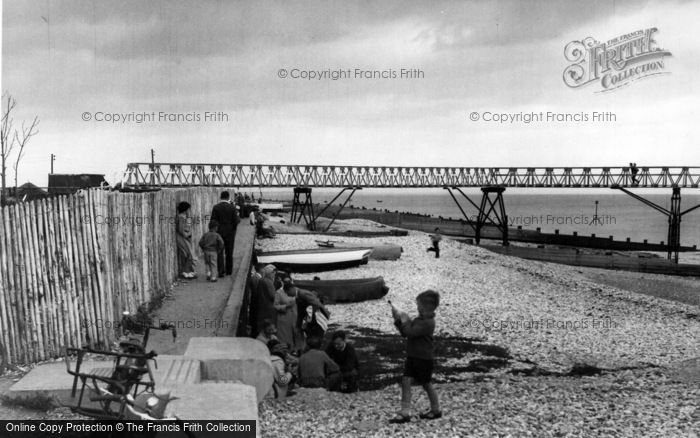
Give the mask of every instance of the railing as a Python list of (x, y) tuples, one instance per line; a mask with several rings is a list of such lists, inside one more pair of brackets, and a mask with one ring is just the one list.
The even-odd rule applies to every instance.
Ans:
[(137, 163), (129, 163), (121, 181), (126, 186), (170, 187), (207, 186), (266, 187), (339, 187), (358, 186), (367, 188), (472, 187), (496, 186), (511, 187), (565, 187), (569, 188), (628, 187), (660, 188), (665, 187), (689, 187), (696, 188), (700, 186), (700, 167), (477, 167), (397, 167), (373, 166), (271, 165), (233, 164)]

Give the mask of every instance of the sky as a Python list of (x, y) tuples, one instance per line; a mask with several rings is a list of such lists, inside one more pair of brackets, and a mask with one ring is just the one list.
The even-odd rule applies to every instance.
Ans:
[[(697, 75), (700, 70), (700, 46), (696, 30), (700, 1), (492, 1), (244, 1), (41, 0), (31, 1), (3, 1), (2, 32), (2, 89), (16, 98), (15, 124), (39, 116), (39, 132), (30, 142), (20, 168), (19, 183), (30, 181), (45, 187), (52, 153), (56, 155), (55, 173), (101, 173), (114, 182), (129, 162), (149, 161), (152, 148), (158, 162), (245, 164), (293, 164), (492, 167), (503, 166), (623, 166), (633, 161), (640, 166), (700, 166), (700, 130), (695, 129), (700, 111)], [(672, 54), (664, 59), (664, 73), (639, 80), (613, 91), (600, 93), (594, 85), (568, 88), (561, 77), (569, 63), (563, 53), (567, 43), (589, 37), (602, 41), (654, 26), (656, 44)], [(493, 122), (488, 114), (551, 113), (591, 115), (595, 111), (615, 114), (614, 122)], [(335, 80), (294, 78), (308, 72), (332, 72), (350, 70), (350, 77)], [(356, 71), (381, 71), (390, 77), (356, 77)], [(191, 121), (162, 121), (160, 114), (196, 119)], [(415, 78), (400, 78), (401, 69), (421, 71)], [(107, 120), (112, 113), (132, 117), (124, 122)], [(203, 120), (207, 112), (226, 115), (218, 120)], [(155, 115), (154, 120), (135, 121), (138, 115)]]

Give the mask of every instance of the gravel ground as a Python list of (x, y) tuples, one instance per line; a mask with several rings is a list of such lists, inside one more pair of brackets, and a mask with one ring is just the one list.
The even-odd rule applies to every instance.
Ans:
[[(656, 296), (642, 295), (621, 289), (627, 282), (604, 282), (600, 272), (594, 278), (585, 269), (510, 258), (447, 239), (442, 242), (440, 260), (425, 251), (430, 242), (426, 234), (409, 231), (409, 236), (368, 239), (338, 237), (332, 239), (360, 243), (397, 243), (405, 249), (399, 261), (373, 261), (362, 267), (316, 274), (324, 278), (355, 278), (382, 275), (391, 289), (387, 297), (397, 305), (415, 315), (414, 295), (429, 287), (441, 292), (442, 302), (437, 312), (437, 341), (458, 337), (509, 352), (508, 366), (451, 375), (436, 375), (436, 384), (445, 416), (436, 421), (414, 420), (405, 425), (391, 425), (386, 422), (399, 407), (400, 391), (397, 384), (354, 394), (338, 394), (315, 389), (302, 389), (287, 401), (265, 400), (260, 406), (261, 436), (320, 437), (331, 436), (394, 437), (533, 436), (618, 436), (699, 437), (700, 427), (700, 311), (697, 306), (660, 299), (665, 288), (673, 289), (674, 283), (655, 278)], [(333, 326), (351, 328), (351, 340), (358, 327), (373, 333), (396, 335), (385, 300), (329, 306)], [(283, 235), (257, 243), (264, 250), (316, 248), (314, 240), (327, 240), (329, 236), (310, 235)], [(0, 403), (0, 418), (75, 418), (64, 407), (43, 413)], [(443, 359), (454, 370), (489, 358), (488, 348), (463, 354), (453, 351)], [(333, 225), (336, 230), (351, 229), (377, 230), (384, 228), (368, 221), (350, 220)], [(419, 387), (413, 389), (414, 414), (428, 407), (426, 396)], [(628, 273), (631, 281), (644, 282), (643, 274)], [(700, 283), (684, 279), (689, 290)], [(13, 378), (7, 374), (0, 382), (9, 385)], [(297, 278), (311, 278), (314, 274), (297, 274)], [(364, 348), (359, 354), (373, 354)]]
[[(283, 432), (289, 436), (593, 436), (690, 436), (700, 430), (699, 381), (672, 381), (667, 366), (700, 357), (700, 310), (695, 306), (638, 294), (590, 280), (579, 268), (511, 258), (447, 239), (441, 243), (441, 259), (426, 251), (430, 240), (425, 233), (411, 232), (407, 237), (361, 238), (336, 238), (348, 242), (384, 242), (402, 245), (404, 252), (398, 261), (374, 261), (357, 268), (314, 274), (297, 274), (295, 278), (310, 278), (317, 275), (324, 279), (373, 277), (382, 274), (390, 288), (387, 298), (401, 308), (415, 314), (415, 295), (429, 287), (440, 291), (442, 299), (437, 314), (437, 338), (452, 336), (475, 339), (506, 349), (512, 358), (508, 366), (486, 374), (463, 373), (455, 378), (457, 382), (437, 384), (446, 416), (434, 422), (418, 421), (395, 427), (385, 422), (398, 407), (399, 393), (398, 385), (351, 395), (329, 394), (319, 390), (303, 390), (287, 402), (265, 401), (260, 410), (265, 437)], [(395, 333), (386, 300), (330, 306), (331, 322), (341, 327), (363, 327), (385, 333)], [(309, 235), (281, 235), (258, 243), (263, 250), (312, 248), (327, 236)], [(421, 389), (415, 388), (414, 399), (421, 410), (428, 405)], [(477, 359), (472, 353), (460, 358), (450, 357), (449, 361), (466, 365)], [(346, 227), (369, 227), (373, 225), (352, 219)], [(600, 374), (588, 377), (575, 376), (582, 368)], [(437, 376), (439, 382), (450, 376)]]
[[(542, 437), (580, 436), (634, 437), (645, 436), (667, 437), (696, 436), (700, 424), (699, 389), (672, 381), (660, 371), (627, 371), (595, 377), (532, 377), (498, 376), (483, 380), (436, 385), (444, 414), (442, 419), (430, 421), (413, 418), (409, 424), (389, 425), (386, 420), (398, 409), (400, 391), (397, 385), (382, 391), (363, 392), (349, 395), (331, 393), (316, 389), (301, 389), (298, 394), (285, 401), (266, 400), (261, 406), (260, 416), (263, 436), (316, 437), (328, 436), (397, 437), (533, 436)], [(414, 388), (414, 406), (422, 411), (428, 408), (427, 398), (419, 388)]]
[[(355, 278), (383, 276), (390, 290), (387, 296), (398, 307), (415, 314), (414, 297), (424, 289), (433, 288), (441, 292), (441, 303), (437, 313), (437, 332), (448, 335), (482, 338), (508, 349), (514, 357), (537, 364), (542, 369), (554, 372), (565, 372), (580, 362), (608, 369), (652, 364), (659, 365), (700, 356), (700, 313), (697, 307), (630, 292), (592, 282), (572, 267), (517, 259), (493, 253), (477, 247), (446, 240), (441, 245), (441, 259), (436, 259), (427, 251), (428, 239), (424, 234), (415, 232), (406, 237), (391, 237), (371, 240), (399, 244), (405, 250), (398, 261), (373, 261), (360, 267), (317, 274), (296, 274), (296, 278), (311, 278), (318, 274), (323, 279)], [(359, 303), (329, 306), (332, 322), (341, 326), (355, 325), (385, 332), (394, 332), (388, 306), (382, 301), (368, 301)], [(276, 239), (261, 241), (264, 250), (277, 250), (314, 247), (318, 235), (279, 235)], [(363, 242), (360, 238), (342, 238), (349, 242)]]

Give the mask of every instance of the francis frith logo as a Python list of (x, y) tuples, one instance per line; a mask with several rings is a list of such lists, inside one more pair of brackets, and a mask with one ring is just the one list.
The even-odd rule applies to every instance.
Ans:
[(666, 73), (665, 57), (670, 57), (671, 53), (659, 47), (655, 39), (657, 28), (649, 28), (621, 35), (605, 42), (600, 42), (591, 37), (578, 41), (572, 41), (566, 45), (564, 52), (567, 61), (572, 63), (564, 70), (563, 79), (566, 85), (572, 88), (576, 88), (591, 84), (598, 84), (601, 88), (598, 92), (611, 91), (627, 85), (636, 80), (654, 75)]

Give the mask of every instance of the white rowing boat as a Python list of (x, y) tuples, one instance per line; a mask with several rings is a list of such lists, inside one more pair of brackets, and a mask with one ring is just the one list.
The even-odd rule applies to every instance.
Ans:
[(366, 264), (373, 249), (364, 247), (365, 248), (323, 248), (283, 251), (262, 252), (257, 254), (257, 261), (261, 264), (273, 264), (279, 268), (296, 272), (304, 271), (311, 272), (339, 269)]

